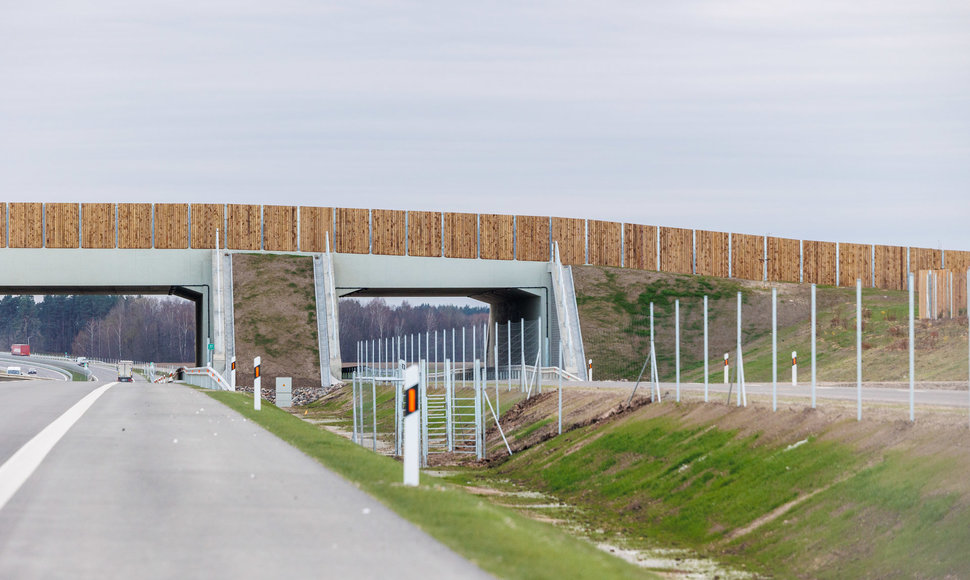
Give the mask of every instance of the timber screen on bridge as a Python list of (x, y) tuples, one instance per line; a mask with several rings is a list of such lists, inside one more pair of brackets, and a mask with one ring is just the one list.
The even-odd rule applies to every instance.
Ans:
[[(328, 248), (346, 253), (503, 260), (549, 261), (556, 243), (564, 264), (590, 264), (757, 280), (851, 286), (858, 277), (866, 287), (904, 290), (907, 272), (947, 268), (962, 273), (970, 264), (970, 252), (867, 244), (815, 241), (574, 218), (352, 208), (227, 204), (73, 203), (0, 202), (0, 247), (27, 248), (215, 249), (217, 229), (220, 247), (234, 250), (322, 252)], [(962, 296), (964, 277), (959, 276)]]

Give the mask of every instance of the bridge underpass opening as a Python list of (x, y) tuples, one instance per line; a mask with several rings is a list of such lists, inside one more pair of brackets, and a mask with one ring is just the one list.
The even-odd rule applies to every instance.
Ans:
[(418, 356), (442, 363), (446, 357), (456, 364), (470, 367), (476, 357), (493, 372), (497, 361), (502, 370), (519, 365), (559, 366), (558, 355), (550, 344), (550, 338), (559, 336), (553, 320), (543, 319), (543, 293), (518, 288), (496, 289), (453, 289), (430, 296), (427, 289), (413, 290), (401, 289), (392, 291), (382, 288), (378, 290), (359, 290), (340, 298), (341, 354), (346, 377), (362, 359), (381, 360), (388, 364), (401, 358), (410, 363), (416, 362)]
[(201, 293), (190, 288), (169, 286), (156, 287), (0, 287), (0, 352), (9, 351), (13, 344), (28, 344), (32, 353), (74, 358), (81, 356), (95, 360), (130, 360), (182, 366), (194, 366), (204, 361), (205, 346), (201, 321), (204, 312)]

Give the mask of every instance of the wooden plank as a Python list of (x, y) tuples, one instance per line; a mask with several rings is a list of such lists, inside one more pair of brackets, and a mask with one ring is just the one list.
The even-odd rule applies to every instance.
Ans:
[(372, 253), (386, 255), (405, 255), (406, 233), (406, 212), (399, 210), (371, 210), (373, 243)]
[(298, 211), (296, 206), (288, 206), (266, 205), (263, 209), (263, 248), (268, 251), (294, 252), (298, 250)]
[(874, 248), (874, 274), (873, 287), (891, 290), (906, 290), (906, 247), (877, 245)]
[(191, 214), (191, 247), (198, 249), (215, 249), (216, 230), (219, 229), (220, 247), (227, 247), (227, 234), (226, 229), (232, 229), (224, 224), (224, 218), (225, 212), (223, 204), (191, 204), (190, 210)]
[(657, 245), (658, 227), (654, 226), (624, 223), (624, 267), (639, 269), (657, 271)]
[(514, 219), (513, 215), (480, 214), (481, 259), (504, 260), (511, 260), (515, 258), (514, 238), (515, 236)]
[(47, 203), (45, 207), (45, 246), (49, 248), (79, 248), (79, 205), (75, 203)]
[(357, 208), (336, 208), (335, 213), (335, 224), (336, 252), (343, 253), (370, 254), (370, 233), (369, 210)]
[(588, 224), (589, 232), (589, 264), (621, 267), (622, 253), (622, 223), (616, 222), (593, 220), (589, 220)]
[(82, 247), (103, 249), (116, 247), (116, 233), (115, 206), (111, 203), (83, 203), (81, 207), (81, 238)]
[(659, 231), (660, 241), (660, 270), (666, 272), (689, 274), (693, 274), (693, 229), (661, 227)]
[(915, 272), (921, 270), (938, 270), (943, 268), (942, 259), (943, 255), (942, 250), (938, 250), (926, 248), (910, 248), (910, 271)]
[[(245, 250), (261, 250), (261, 218), (259, 205), (237, 204), (228, 204), (226, 247), (230, 249)], [(193, 236), (193, 245), (195, 241)]]
[(561, 262), (565, 264), (576, 265), (582, 265), (586, 263), (586, 227), (585, 220), (576, 218), (568, 218), (552, 217), (551, 222), (551, 238), (554, 243), (558, 242)]
[(4, 202), (0, 204), (0, 248), (6, 247), (7, 233), (7, 221), (6, 217), (7, 211), (7, 204), (8, 203)]
[(189, 237), (189, 208), (188, 204), (155, 204), (155, 248), (162, 249), (188, 249)]
[(299, 210), (300, 250), (304, 252), (326, 252), (328, 239), (331, 251), (334, 247), (333, 220), (333, 208), (301, 206)]
[(408, 252), (409, 256), (432, 257), (441, 257), (441, 212), (409, 211), (408, 216)]
[(759, 235), (739, 234), (731, 233), (731, 253), (732, 277), (751, 280), (764, 280), (764, 237)]
[(805, 240), (803, 244), (803, 282), (834, 286), (836, 282), (836, 244), (832, 242), (812, 241)]
[(551, 257), (550, 248), (550, 218), (542, 216), (525, 216), (519, 215), (515, 217), (516, 259), (524, 261), (550, 261)]
[(954, 272), (956, 276), (966, 278), (967, 270), (970, 269), (970, 251), (964, 251), (946, 250), (944, 258), (946, 269)]
[(443, 213), (443, 224), (444, 256), (451, 258), (478, 258), (478, 227), (476, 214), (460, 213)]
[(845, 243), (839, 243), (839, 285), (843, 287), (854, 287), (857, 279), (861, 280), (864, 288), (872, 287), (872, 276), (871, 247), (865, 244)]
[(770, 281), (799, 283), (801, 275), (801, 240), (785, 238), (767, 237), (767, 279)]
[(710, 276), (729, 277), (729, 234), (722, 232), (695, 230), (696, 244), (696, 274)]
[(152, 217), (152, 205), (148, 203), (123, 203), (117, 205), (118, 219), (118, 247), (128, 249), (146, 249), (152, 247), (153, 222)]
[(44, 236), (43, 219), (43, 204), (30, 202), (11, 202), (9, 206), (9, 248), (38, 248), (43, 247)]

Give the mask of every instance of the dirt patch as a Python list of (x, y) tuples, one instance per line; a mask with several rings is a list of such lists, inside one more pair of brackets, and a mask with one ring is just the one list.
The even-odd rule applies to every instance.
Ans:
[(237, 374), (237, 384), (251, 388), (253, 384), (251, 362), (255, 356), (261, 356), (262, 389), (275, 389), (275, 378), (280, 377), (292, 377), (294, 388), (320, 388), (319, 358), (312, 258), (308, 256), (297, 256), (266, 254), (233, 254), (233, 288), (236, 355), (240, 370)]

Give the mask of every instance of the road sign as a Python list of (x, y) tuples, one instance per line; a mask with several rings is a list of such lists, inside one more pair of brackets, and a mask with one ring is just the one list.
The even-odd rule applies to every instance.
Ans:
[(208, 350), (214, 350), (214, 344), (210, 342), (208, 345)]

